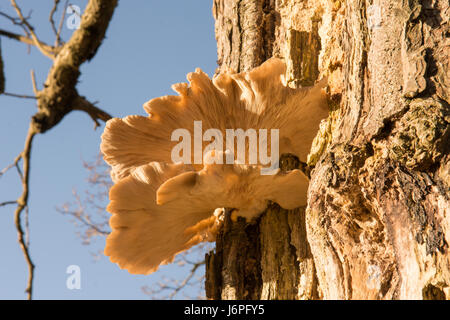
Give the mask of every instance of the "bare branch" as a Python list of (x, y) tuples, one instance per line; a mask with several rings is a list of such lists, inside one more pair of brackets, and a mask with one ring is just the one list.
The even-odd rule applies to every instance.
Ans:
[(0, 171), (0, 178), (3, 175), (13, 167), (19, 168), (18, 169), (18, 170), (20, 174), (22, 180), (21, 170), (20, 172), (20, 167), (18, 167), (18, 162), (21, 160), (22, 156), (22, 151), (15, 159), (12, 163)]
[(188, 275), (181, 283), (178, 287), (173, 290), (173, 291), (169, 296), (169, 298), (172, 298), (181, 290), (188, 284), (195, 274), (198, 268), (203, 265), (205, 264), (205, 260), (202, 261), (194, 264), (190, 271)]
[(37, 98), (38, 97), (29, 95), (21, 94), (17, 94), (5, 92), (1, 93), (6, 96), (8, 96), (18, 98), (28, 99), (32, 99), (36, 100)]
[(73, 107), (74, 110), (78, 110), (83, 111), (89, 114), (89, 115), (94, 122), (94, 129), (98, 127), (100, 124), (98, 120), (101, 120), (105, 122), (112, 118), (108, 113), (100, 109), (93, 104), (88, 101), (83, 97), (79, 96), (75, 100)]
[[(93, 58), (101, 44), (117, 3), (117, 0), (90, 0), (87, 7), (87, 18), (82, 20), (80, 29), (75, 32), (67, 44), (56, 48), (47, 45), (39, 41), (34, 29), (22, 13), (15, 0), (10, 0), (19, 18), (15, 19), (5, 14), (1, 15), (23, 28), (27, 36), (24, 36), (0, 29), (0, 35), (31, 45), (35, 45), (43, 54), (53, 59), (59, 51), (63, 51), (61, 58), (54, 61), (42, 91), (38, 91), (35, 77), (33, 71), (31, 76), (35, 97), (25, 95), (7, 94), (16, 97), (37, 99), (38, 111), (32, 118), (23, 151), (16, 158), (13, 163), (0, 172), (0, 176), (15, 166), (22, 182), (22, 193), (16, 202), (17, 206), (14, 215), (14, 219), (19, 243), (27, 264), (29, 273), (26, 291), (28, 299), (32, 299), (34, 272), (35, 266), (31, 258), (28, 237), (28, 204), (31, 150), (34, 136), (38, 133), (43, 133), (58, 124), (65, 115), (74, 110), (81, 110), (87, 112), (98, 126), (100, 120), (105, 121), (111, 118), (111, 116), (88, 101), (83, 97), (79, 96), (75, 87), (80, 73), (79, 69), (82, 63)], [(78, 220), (96, 232), (103, 235), (108, 232), (86, 217), (81, 215)], [(8, 201), (1, 205), (15, 204), (14, 202)], [(24, 161), (21, 169), (19, 165), (20, 160)], [(61, 69), (69, 71), (61, 74)], [(25, 211), (25, 218), (22, 217)], [(96, 30), (95, 34), (91, 30)]]
[[(58, 59), (55, 59), (54, 63), (47, 76), (44, 88), (39, 92), (38, 105), (38, 112), (33, 117), (39, 133), (43, 133), (57, 125), (67, 114), (74, 110), (82, 110), (87, 112), (98, 126), (100, 120), (104, 121), (110, 118), (110, 115), (96, 107), (78, 94), (76, 87), (80, 73), (80, 66), (85, 62), (93, 58), (101, 44), (105, 36), (107, 28), (117, 5), (117, 0), (90, 0), (87, 5), (79, 28), (73, 34), (69, 41), (59, 48)], [(60, 72), (61, 68), (66, 72)], [(91, 31), (96, 29), (96, 33)]]
[(17, 201), (13, 200), (15, 201), (7, 201), (0, 203), (0, 207), (13, 204), (17, 204)]
[[(18, 161), (17, 163), (16, 161), (15, 166), (21, 181), (23, 181), (24, 177), (24, 176), (21, 169), (20, 168)], [(23, 155), (20, 156), (22, 157), (18, 160), (23, 159)]]
[[(18, 18), (12, 17), (5, 13), (4, 12), (0, 12), (0, 16), (2, 16), (7, 19), (11, 21), (13, 24), (21, 27), (27, 35), (29, 37), (30, 35), (28, 30), (27, 29), (24, 25), (22, 21)], [(31, 18), (30, 15), (25, 18), (27, 20)]]
[(2, 16), (6, 18), (12, 22), (13, 24), (18, 25), (22, 25), (21, 21), (20, 20), (20, 19), (12, 17), (5, 13), (0, 11), (0, 16)]
[(66, 0), (62, 14), (58, 28), (56, 36), (55, 45), (55, 46), (59, 46), (62, 43), (61, 36), (62, 27), (65, 19), (65, 16), (68, 5), (68, 0)]
[[(157, 283), (158, 288), (154, 289), (147, 286), (142, 287), (142, 291), (146, 294), (152, 296), (158, 295), (169, 290), (170, 292), (168, 295), (163, 297), (162, 299), (172, 299), (186, 287), (192, 284), (191, 282), (199, 268), (205, 264), (205, 260), (204, 260), (197, 263), (193, 264), (189, 272), (185, 278), (181, 282), (176, 280), (172, 279), (163, 278), (162, 282)], [(204, 276), (197, 280), (201, 281)]]
[(62, 208), (57, 208), (57, 212), (58, 211), (63, 214), (67, 214), (73, 217), (76, 221), (81, 222), (83, 226), (87, 228), (84, 235), (83, 234), (82, 238), (85, 244), (89, 242), (89, 238), (95, 235), (100, 235), (107, 236), (110, 232), (102, 228), (107, 225), (107, 220), (100, 222), (93, 222), (91, 217), (88, 213), (79, 195), (74, 190), (73, 193), (77, 207), (76, 209), (72, 210), (69, 209), (69, 205), (65, 204)]
[(57, 209), (60, 213), (71, 216), (76, 227), (80, 227), (82, 231), (77, 233), (83, 241), (83, 244), (89, 244), (93, 236), (105, 236), (109, 234), (109, 216), (105, 211), (107, 195), (112, 183), (109, 176), (110, 170), (103, 161), (100, 154), (95, 162), (83, 162), (83, 166), (88, 170), (89, 175), (87, 180), (91, 189), (86, 191), (86, 195), (82, 199), (75, 190), (73, 191), (74, 201), (71, 203), (67, 203)]
[(32, 298), (34, 271), (35, 266), (32, 261), (30, 254), (28, 241), (26, 241), (26, 237), (21, 222), (21, 215), (24, 209), (28, 208), (29, 185), (30, 165), (32, 142), (36, 132), (33, 126), (31, 124), (26, 138), (24, 150), (21, 155), (23, 161), (22, 194), (17, 201), (17, 207), (14, 215), (15, 223), (18, 235), (18, 241), (23, 252), (26, 262), (27, 262), (29, 275), (27, 287), (25, 291), (29, 300), (33, 299)]
[[(202, 274), (198, 277), (195, 277), (203, 265), (205, 264), (204, 255), (205, 250), (211, 249), (209, 243), (202, 243), (188, 251), (183, 252), (176, 256), (174, 263), (181, 267), (188, 265), (190, 265), (187, 275), (182, 280), (163, 277), (162, 281), (158, 282), (154, 287), (145, 286), (141, 288), (144, 293), (150, 296), (160, 299), (173, 299), (187, 287), (190, 286), (198, 286), (200, 291), (204, 282), (204, 274)], [(191, 257), (195, 252), (196, 256), (194, 258), (195, 262), (191, 261), (188, 257)], [(192, 297), (186, 296), (187, 298), (192, 299)], [(196, 298), (202, 298), (200, 295)], [(169, 293), (166, 295), (163, 293)]]
[(2, 94), (5, 90), (5, 81), (6, 83), (4, 72), (4, 65), (2, 55), (1, 40), (0, 42), (0, 94)]
[(38, 92), (36, 80), (34, 70), (31, 70), (30, 72), (31, 76), (33, 91), (36, 97), (37, 95), (38, 97)]
[(42, 42), (40, 41), (39, 40), (34, 30), (34, 29), (23, 15), (21, 10), (18, 6), (15, 0), (11, 0), (11, 4), (14, 8), (15, 9), (18, 16), (23, 24), (27, 28), (30, 35), (34, 43), (44, 55), (52, 59), (54, 59), (55, 55), (52, 51), (47, 50), (46, 48), (42, 46)]
[(55, 46), (58, 46), (59, 42), (58, 36), (58, 32), (56, 28), (54, 19), (54, 15), (57, 10), (58, 5), (60, 1), (61, 0), (54, 0), (54, 4), (49, 14), (49, 21), (52, 29), (54, 33), (56, 38), (55, 42)]
[(40, 41), (37, 42), (28, 36), (25, 36), (0, 29), (0, 36), (4, 36), (10, 39), (12, 39), (29, 45), (33, 45), (38, 47), (39, 49), (44, 50), (47, 52), (52, 53), (52, 58), (54, 53), (55, 54), (56, 54), (58, 50), (56, 48), (44, 43)]

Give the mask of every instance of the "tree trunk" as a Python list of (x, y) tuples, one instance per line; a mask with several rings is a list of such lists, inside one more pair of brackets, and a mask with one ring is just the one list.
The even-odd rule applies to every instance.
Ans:
[[(290, 211), (282, 210), (275, 204), (266, 210), (256, 223), (232, 222), (227, 217), (217, 239), (216, 251), (206, 256), (206, 295), (214, 299), (450, 299), (450, 191), (450, 119), (448, 66), (450, 59), (450, 48), (448, 43), (450, 7), (447, 0), (372, 1), (258, 0), (214, 0), (219, 71), (226, 67), (244, 71), (257, 66), (272, 56), (281, 56), (287, 61), (289, 86), (310, 85), (323, 76), (328, 76), (330, 96), (330, 117), (324, 122), (313, 144), (307, 165), (312, 168), (307, 207)], [(287, 155), (280, 166), (285, 170), (302, 165)]]

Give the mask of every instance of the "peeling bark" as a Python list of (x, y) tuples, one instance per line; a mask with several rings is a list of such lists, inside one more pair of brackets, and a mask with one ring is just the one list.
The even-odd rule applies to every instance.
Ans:
[[(207, 255), (207, 298), (219, 299), (450, 299), (450, 256), (448, 250), (450, 238), (450, 135), (449, 76), (448, 69), (450, 50), (448, 42), (450, 8), (447, 0), (433, 0), (393, 2), (385, 0), (333, 1), (237, 1), (215, 0), (214, 9), (218, 45), (219, 71), (229, 67), (241, 72), (253, 68), (272, 56), (283, 56), (288, 66), (289, 86), (308, 85), (325, 75), (328, 79), (330, 96), (330, 117), (322, 123), (307, 163), (312, 169), (307, 208), (286, 212), (273, 204), (253, 226), (227, 221), (218, 239), (216, 252)], [(248, 271), (256, 281), (248, 281)]]

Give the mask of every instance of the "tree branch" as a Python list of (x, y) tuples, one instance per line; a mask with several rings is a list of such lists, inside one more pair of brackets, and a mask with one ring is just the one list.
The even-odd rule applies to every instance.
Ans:
[(52, 29), (55, 35), (56, 39), (55, 46), (58, 46), (59, 41), (58, 36), (58, 31), (57, 31), (54, 19), (54, 15), (57, 10), (60, 0), (54, 0), (54, 4), (49, 14), (49, 21)]
[(2, 94), (5, 90), (5, 81), (6, 83), (4, 72), (4, 65), (2, 55), (1, 41), (0, 43), (0, 94)]
[[(168, 279), (163, 277), (163, 280), (156, 284), (157, 288), (152, 288), (148, 286), (142, 287), (142, 291), (146, 294), (151, 296), (155, 298), (164, 299), (173, 299), (178, 294), (185, 288), (192, 285), (201, 284), (204, 279), (204, 275), (194, 280), (193, 279), (197, 272), (201, 266), (205, 265), (204, 254), (202, 258), (198, 257), (197, 261), (190, 261), (187, 257), (191, 255), (195, 252), (200, 255), (204, 250), (210, 246), (206, 243), (202, 243), (188, 251), (180, 254), (176, 257), (174, 263), (178, 264), (181, 267), (185, 265), (190, 265), (191, 267), (187, 274), (181, 281), (176, 279)], [(170, 293), (166, 296), (161, 296), (161, 294), (169, 291)], [(188, 297), (191, 299), (193, 297)]]
[[(79, 69), (82, 63), (93, 58), (102, 42), (118, 0), (90, 0), (83, 16), (80, 28), (74, 32), (69, 42), (62, 46), (54, 48), (40, 42), (33, 28), (24, 17), (15, 0), (11, 0), (11, 4), (16, 10), (19, 19), (16, 20), (6, 15), (14, 23), (22, 26), (28, 37), (15, 34), (4, 30), (0, 30), (1, 35), (29, 44), (37, 46), (43, 54), (52, 58), (57, 56), (48, 74), (43, 90), (38, 91), (35, 78), (32, 71), (32, 78), (33, 90), (37, 99), (38, 111), (31, 120), (23, 151), (16, 158), (13, 163), (0, 172), (0, 177), (15, 165), (22, 183), (22, 195), (16, 200), (17, 205), (14, 217), (19, 243), (28, 266), (29, 276), (26, 291), (28, 299), (32, 300), (34, 272), (35, 266), (31, 258), (28, 237), (28, 204), (31, 150), (34, 136), (39, 133), (43, 133), (58, 124), (64, 116), (74, 110), (81, 110), (87, 112), (98, 126), (98, 120), (106, 121), (112, 117), (78, 94), (76, 87), (80, 73)], [(25, 210), (26, 215), (24, 228), (22, 224), (22, 214)], [(10, 94), (8, 95), (29, 98), (33, 97)], [(2, 205), (14, 204), (10, 200)], [(22, 170), (18, 164), (23, 159)], [(104, 231), (98, 228), (98, 233)]]
[(14, 8), (15, 9), (18, 16), (23, 24), (27, 28), (30, 35), (34, 43), (44, 55), (52, 59), (56, 58), (55, 57), (55, 54), (51, 51), (49, 51), (41, 45), (42, 43), (38, 38), (35, 32), (34, 33), (34, 28), (29, 24), (27, 20), (23, 15), (15, 0), (11, 0), (11, 4)]
[(0, 207), (13, 204), (17, 204), (17, 201), (13, 200), (14, 201), (7, 201), (0, 203)]
[(36, 80), (34, 70), (31, 70), (30, 72), (31, 76), (33, 91), (36, 97), (38, 96), (38, 92)]
[(83, 111), (89, 114), (89, 115), (94, 122), (94, 129), (98, 127), (100, 124), (98, 120), (101, 120), (105, 122), (112, 118), (108, 113), (100, 109), (93, 104), (86, 100), (84, 97), (78, 96), (75, 100), (74, 102), (73, 109)]
[(96, 107), (78, 94), (76, 87), (80, 73), (80, 65), (94, 57), (105, 36), (106, 31), (117, 4), (117, 0), (90, 0), (86, 8), (81, 20), (80, 28), (75, 31), (69, 41), (62, 46), (57, 58), (48, 74), (43, 90), (39, 91), (38, 104), (39, 112), (32, 118), (38, 128), (40, 133), (47, 131), (59, 123), (65, 115), (74, 110), (81, 110), (87, 112), (98, 127), (99, 123), (98, 120), (105, 121), (111, 117), (110, 115)]
[(30, 254), (28, 241), (26, 241), (25, 233), (22, 226), (21, 219), (21, 215), (24, 209), (28, 207), (29, 187), (30, 165), (32, 142), (36, 132), (33, 126), (31, 124), (26, 138), (24, 150), (22, 151), (21, 156), (23, 162), (22, 191), (22, 195), (17, 200), (17, 207), (14, 216), (15, 224), (18, 236), (18, 240), (28, 266), (29, 277), (26, 290), (25, 291), (29, 300), (33, 299), (32, 298), (34, 271), (35, 266), (32, 260)]
[(61, 41), (61, 33), (63, 25), (65, 18), (66, 12), (68, 5), (68, 0), (66, 0), (62, 14), (61, 18), (57, 32), (56, 36), (55, 45), (60, 45)]
[(4, 36), (10, 39), (12, 39), (29, 45), (33, 45), (38, 47), (41, 51), (43, 50), (52, 54), (52, 58), (58, 51), (56, 48), (44, 43), (40, 41), (37, 44), (36, 41), (29, 37), (14, 33), (4, 30), (0, 29), (0, 36)]
[[(73, 217), (76, 221), (81, 222), (84, 227), (87, 227), (84, 238), (82, 237), (85, 243), (88, 243), (88, 238), (94, 235), (100, 235), (107, 236), (110, 232), (104, 229), (103, 228), (105, 224), (107, 225), (108, 223), (104, 221), (102, 222), (92, 222), (91, 217), (84, 206), (82, 201), (81, 201), (80, 197), (74, 189), (73, 193), (77, 207), (76, 209), (72, 210), (69, 209), (69, 205), (65, 204), (62, 208), (57, 208), (57, 211), (63, 214), (67, 214)], [(102, 210), (106, 210), (103, 207)]]
[(29, 95), (21, 94), (17, 94), (5, 92), (1, 93), (6, 96), (8, 96), (18, 98), (28, 99), (32, 99), (36, 100), (37, 98), (38, 97)]
[(172, 298), (186, 286), (191, 280), (199, 267), (205, 265), (205, 260), (204, 260), (194, 264), (193, 265), (188, 275), (180, 284), (180, 285), (173, 289), (172, 293), (169, 296), (169, 298)]
[(22, 151), (15, 159), (12, 164), (9, 165), (0, 171), (0, 177), (2, 176), (13, 167), (16, 167), (18, 169), (19, 175), (21, 178), (22, 180), (22, 175), (20, 169), (19, 165), (18, 167), (18, 162), (21, 160), (22, 156)]
[[(20, 26), (24, 31), (29, 38), (30, 35), (27, 29), (24, 25), (22, 21), (18, 18), (16, 18), (12, 17), (7, 14), (3, 12), (0, 12), (0, 16), (2, 16), (7, 19), (11, 21), (14, 25)], [(29, 16), (24, 19), (30, 19), (30, 14)]]

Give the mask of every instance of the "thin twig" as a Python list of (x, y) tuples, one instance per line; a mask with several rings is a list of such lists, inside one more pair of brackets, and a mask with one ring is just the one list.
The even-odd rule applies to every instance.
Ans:
[[(16, 162), (15, 165), (16, 169), (21, 181), (23, 181), (23, 175), (22, 170), (21, 170), (18, 162)], [(23, 158), (22, 156), (21, 159)]]
[(2, 95), (18, 98), (28, 99), (32, 99), (36, 100), (37, 98), (38, 97), (29, 95), (21, 94), (17, 94), (4, 92), (3, 94), (2, 92)]
[(105, 230), (100, 227), (100, 224), (93, 223), (90, 218), (86, 211), (80, 198), (77, 193), (73, 190), (73, 194), (76, 202), (78, 206), (78, 208), (76, 211), (72, 211), (67, 208), (67, 206), (65, 206), (66, 208), (61, 209), (57, 208), (58, 211), (64, 214), (68, 214), (70, 215), (87, 227), (93, 230), (97, 233), (103, 235), (107, 235), (111, 232)]
[(50, 51), (49, 51), (41, 45), (41, 42), (34, 31), (34, 29), (29, 23), (23, 15), (21, 10), (18, 6), (15, 0), (11, 0), (11, 4), (14, 8), (15, 9), (17, 14), (21, 21), (27, 28), (32, 39), (33, 39), (34, 43), (44, 55), (52, 59), (54, 59), (55, 55)]
[(37, 84), (36, 82), (35, 73), (33, 69), (31, 70), (30, 71), (32, 83), (33, 91), (36, 97), (37, 97), (38, 93)]
[[(175, 258), (175, 263), (181, 267), (187, 264), (192, 266), (187, 274), (182, 281), (175, 279), (168, 279), (163, 276), (163, 281), (156, 283), (157, 288), (153, 288), (146, 286), (141, 288), (145, 294), (149, 295), (155, 298), (162, 299), (172, 299), (178, 294), (183, 291), (184, 287), (195, 285), (201, 283), (201, 278), (204, 278), (204, 275), (194, 281), (193, 279), (200, 267), (205, 264), (204, 258), (199, 259), (195, 262), (191, 262), (186, 258), (195, 251), (199, 253), (208, 245), (204, 243), (203, 245), (198, 246), (193, 249), (189, 251), (184, 252)], [(169, 291), (171, 292), (166, 296), (161, 296), (162, 293)]]
[(29, 227), (29, 207), (28, 204), (25, 208), (25, 242), (27, 247), (29, 247), (30, 243), (30, 239), (29, 234), (30, 234)]
[(30, 166), (31, 151), (33, 139), (36, 133), (33, 127), (31, 124), (25, 142), (25, 146), (21, 156), (23, 160), (22, 194), (17, 201), (17, 207), (15, 211), (14, 218), (18, 236), (18, 240), (28, 266), (29, 276), (26, 291), (28, 300), (32, 300), (33, 283), (35, 266), (31, 258), (29, 248), (29, 243), (27, 243), (26, 237), (23, 227), (22, 229), (21, 215), (24, 209), (26, 209), (28, 205), (29, 188)]
[(12, 22), (13, 24), (18, 25), (22, 25), (22, 22), (21, 24), (20, 19), (12, 17), (7, 14), (3, 12), (0, 12), (0, 16), (2, 16), (6, 18)]
[(55, 42), (55, 46), (57, 46), (59, 45), (58, 34), (55, 24), (54, 17), (54, 15), (57, 10), (58, 5), (60, 1), (61, 0), (54, 0), (54, 4), (49, 14), (49, 21), (52, 29), (54, 33), (56, 38)]
[[(29, 37), (31, 36), (25, 36), (0, 29), (0, 36), (4, 36), (10, 39), (11, 39), (30, 45), (36, 45), (36, 41), (31, 38)], [(38, 47), (39, 47), (47, 51), (47, 52), (56, 53), (57, 49), (51, 46), (40, 41), (38, 43)]]
[(98, 127), (100, 124), (98, 120), (101, 120), (105, 122), (112, 118), (111, 115), (95, 106), (94, 103), (87, 101), (84, 97), (78, 96), (75, 101), (73, 107), (74, 110), (78, 110), (83, 111), (89, 114), (89, 115), (94, 122), (94, 129)]
[(175, 288), (169, 296), (170, 300), (172, 298), (188, 284), (195, 274), (198, 268), (203, 265), (205, 264), (205, 260), (202, 261), (194, 264), (190, 271), (190, 272), (187, 277), (183, 280), (179, 286)]
[[(3, 175), (13, 167), (18, 167), (18, 162), (21, 160), (22, 156), (22, 151), (15, 159), (12, 163), (0, 171), (0, 178)], [(21, 178), (22, 180), (22, 177)]]
[(65, 18), (66, 11), (68, 6), (68, 0), (66, 0), (62, 14), (61, 19), (59, 24), (58, 29), (56, 36), (55, 46), (58, 45), (60, 45), (62, 43), (61, 38), (61, 34), (63, 25)]
[(15, 201), (7, 201), (0, 203), (0, 207), (13, 204), (17, 204), (17, 201), (13, 200)]
[(5, 90), (5, 84), (6, 80), (5, 79), (4, 68), (4, 64), (2, 56), (2, 50), (1, 37), (0, 39), (0, 94), (2, 94)]
[[(12, 17), (7, 14), (3, 12), (0, 12), (0, 16), (2, 16), (6, 18), (11, 21), (14, 25), (17, 25), (21, 27), (27, 35), (29, 37), (30, 35), (27, 29), (24, 25), (22, 21), (18, 18)], [(30, 19), (30, 15), (24, 19), (26, 19), (26, 20)]]

